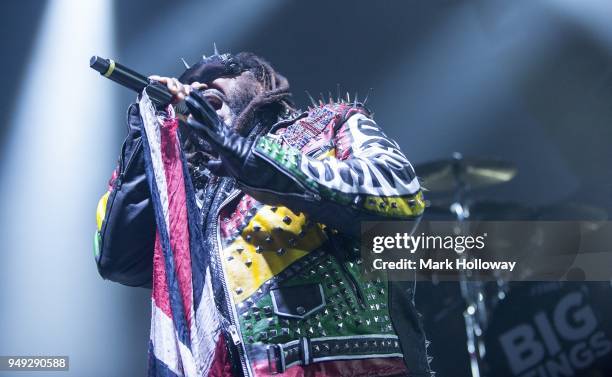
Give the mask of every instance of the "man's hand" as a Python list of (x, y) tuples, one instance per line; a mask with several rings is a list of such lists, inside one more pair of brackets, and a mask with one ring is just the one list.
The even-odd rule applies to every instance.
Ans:
[(149, 79), (157, 81), (166, 86), (173, 96), (173, 100), (172, 103), (175, 104), (183, 100), (190, 94), (192, 90), (203, 90), (208, 88), (206, 84), (195, 82), (190, 85), (180, 83), (178, 79), (174, 78), (158, 76), (159, 75), (150, 75)]
[[(283, 193), (283, 195), (290, 195), (294, 198), (306, 197), (305, 188), (296, 179), (289, 176), (278, 166), (270, 161), (263, 158), (255, 150), (254, 145), (261, 141), (261, 137), (252, 138), (243, 137), (222, 122), (213, 108), (198, 91), (193, 91), (184, 99), (191, 114), (188, 118), (187, 123), (190, 128), (208, 142), (218, 155), (218, 159), (212, 159), (207, 164), (210, 171), (217, 176), (229, 176), (235, 178), (247, 192), (259, 200), (265, 202), (264, 196), (273, 193)], [(293, 150), (284, 150), (285, 162), (290, 162), (295, 165), (297, 160)]]
[(252, 142), (241, 136), (236, 132), (225, 125), (219, 118), (216, 112), (198, 91), (192, 90), (187, 96), (185, 100), (191, 115), (187, 120), (188, 126), (195, 132), (210, 143), (211, 147), (219, 154), (219, 160), (212, 160), (208, 162), (208, 167), (215, 175), (228, 175), (236, 177), (244, 177), (245, 169), (251, 159), (251, 148)]

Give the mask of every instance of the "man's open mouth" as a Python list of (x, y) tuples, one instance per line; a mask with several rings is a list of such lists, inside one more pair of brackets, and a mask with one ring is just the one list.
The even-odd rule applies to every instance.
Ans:
[(202, 93), (207, 102), (208, 102), (215, 111), (217, 111), (222, 108), (223, 104), (224, 101), (225, 103), (225, 96), (219, 90), (215, 89), (207, 89)]

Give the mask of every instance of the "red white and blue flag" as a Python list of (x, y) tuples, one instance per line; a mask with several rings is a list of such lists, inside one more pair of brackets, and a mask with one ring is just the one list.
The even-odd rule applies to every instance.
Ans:
[(149, 376), (204, 376), (225, 374), (223, 364), (227, 365), (225, 346), (220, 330), (220, 323), (214, 300), (209, 267), (210, 259), (202, 241), (202, 231), (198, 225), (198, 213), (192, 186), (177, 134), (178, 123), (172, 112), (163, 117), (157, 115), (149, 99), (144, 92), (140, 104), (140, 113), (143, 119), (143, 138), (146, 172), (157, 224), (154, 254), (151, 329), (149, 349)]

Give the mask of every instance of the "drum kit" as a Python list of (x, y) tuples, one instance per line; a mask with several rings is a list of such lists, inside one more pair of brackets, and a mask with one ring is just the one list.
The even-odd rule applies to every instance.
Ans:
[[(513, 221), (546, 219), (551, 220), (564, 220), (569, 216), (573, 220), (587, 220), (602, 221), (607, 219), (607, 212), (588, 206), (574, 203), (535, 209), (516, 203), (495, 201), (475, 200), (474, 197), (488, 189), (510, 181), (517, 175), (517, 167), (510, 162), (492, 159), (463, 157), (460, 153), (454, 153), (451, 158), (442, 159), (417, 165), (415, 169), (427, 194), (428, 204), (425, 214), (432, 219), (457, 221), (458, 229), (468, 232), (469, 220)], [(513, 285), (500, 276), (490, 281), (479, 280), (477, 276), (464, 274), (459, 277), (458, 292), (455, 286), (450, 293), (448, 283), (443, 290), (445, 297), (441, 300), (432, 300), (424, 305), (439, 305), (434, 308), (417, 308), (424, 312), (427, 332), (427, 322), (437, 331), (441, 331), (438, 321), (444, 320), (447, 325), (453, 322), (442, 318), (456, 313), (461, 307), (466, 341), (469, 370), (472, 377), (491, 376), (501, 376), (492, 368), (491, 361), (500, 356), (486, 354), (489, 344), (495, 337), (488, 328), (494, 315), (509, 297)], [(456, 328), (446, 334), (457, 333), (457, 318), (453, 318)], [(495, 318), (496, 328), (500, 327), (500, 318)], [(456, 368), (452, 373), (453, 377), (460, 375)], [(445, 303), (446, 308), (439, 308), (440, 303)], [(494, 317), (507, 318), (502, 315), (496, 314)], [(431, 279), (436, 284), (435, 274)]]

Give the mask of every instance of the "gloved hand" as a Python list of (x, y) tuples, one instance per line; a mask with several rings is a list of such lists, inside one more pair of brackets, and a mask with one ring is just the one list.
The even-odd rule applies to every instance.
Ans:
[(210, 160), (207, 164), (213, 174), (221, 176), (232, 176), (246, 183), (254, 184), (258, 183), (252, 181), (254, 176), (264, 173), (264, 169), (260, 165), (265, 162), (253, 155), (252, 150), (253, 141), (243, 137), (222, 123), (215, 111), (198, 91), (192, 91), (185, 100), (191, 114), (187, 121), (189, 127), (210, 143), (211, 147), (218, 153), (219, 158)]
[[(218, 159), (209, 161), (207, 165), (210, 171), (217, 175), (234, 177), (243, 188), (257, 199), (263, 202), (272, 204), (281, 202), (277, 198), (291, 196), (293, 200), (304, 199), (310, 200), (318, 195), (312, 194), (309, 190), (294, 174), (299, 174), (304, 178), (299, 169), (299, 152), (295, 150), (284, 148), (269, 140), (264, 136), (259, 136), (253, 139), (243, 137), (232, 129), (224, 125), (217, 115), (215, 111), (197, 91), (192, 91), (185, 101), (192, 116), (188, 118), (187, 123), (190, 128), (204, 138), (219, 155)], [(273, 155), (264, 153), (254, 146), (262, 144), (263, 149), (269, 152), (274, 151)], [(289, 201), (285, 200), (283, 205), (289, 205)]]

